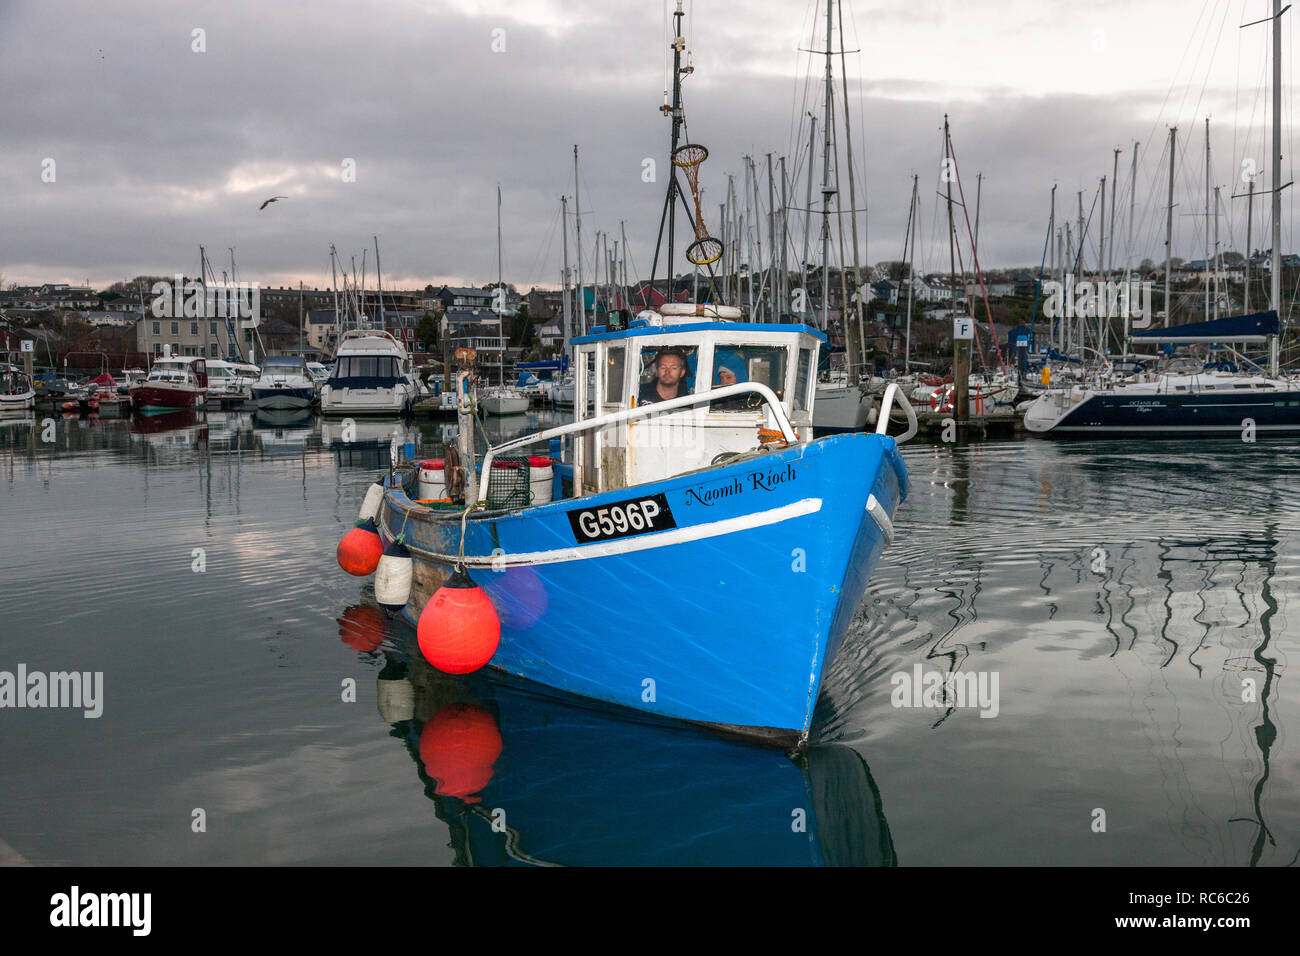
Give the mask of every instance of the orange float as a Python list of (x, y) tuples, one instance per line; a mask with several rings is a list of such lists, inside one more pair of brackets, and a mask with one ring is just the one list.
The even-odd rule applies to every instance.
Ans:
[(490, 661), (500, 642), (500, 618), (487, 594), (474, 583), (463, 569), (458, 568), (442, 587), (430, 598), (420, 616), (417, 627), (418, 644), (425, 659), (438, 670), (451, 674), (467, 674), (479, 669)]

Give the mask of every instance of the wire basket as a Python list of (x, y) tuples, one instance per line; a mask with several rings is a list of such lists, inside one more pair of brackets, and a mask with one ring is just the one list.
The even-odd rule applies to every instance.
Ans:
[(530, 463), (527, 457), (501, 457), (493, 460), (487, 490), (487, 507), (491, 510), (510, 510), (528, 507), (531, 498), (530, 487)]

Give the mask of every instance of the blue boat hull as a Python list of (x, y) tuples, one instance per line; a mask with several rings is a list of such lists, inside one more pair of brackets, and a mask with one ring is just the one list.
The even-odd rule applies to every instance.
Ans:
[(1273, 434), (1300, 434), (1300, 392), (1242, 392), (1234, 394), (1204, 392), (1146, 395), (1094, 395), (1067, 414), (1048, 434), (1098, 433), (1188, 437), (1198, 435), (1225, 434), (1240, 437), (1249, 419), (1257, 432)]
[[(886, 540), (890, 519), (907, 490), (906, 470), (890, 437), (856, 434), (826, 438), (694, 474), (469, 521), (464, 547), (471, 576), (490, 597), (501, 619), (501, 641), (490, 667), (563, 691), (673, 719), (704, 723), (784, 744), (806, 741), (824, 667), (833, 659)], [(415, 623), (431, 595), (446, 580), (459, 548), (461, 523), (413, 506), (403, 488), (389, 488), (380, 519), (390, 537), (402, 532), (416, 557), (416, 582), (404, 614)], [(652, 499), (663, 501), (675, 527), (606, 540), (579, 541), (581, 522), (615, 504)]]

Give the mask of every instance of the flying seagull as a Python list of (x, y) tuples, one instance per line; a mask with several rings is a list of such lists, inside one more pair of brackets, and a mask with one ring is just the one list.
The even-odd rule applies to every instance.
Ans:
[(263, 202), (259, 208), (259, 211), (266, 208), (266, 206), (280, 199), (289, 198), (286, 196), (275, 196)]

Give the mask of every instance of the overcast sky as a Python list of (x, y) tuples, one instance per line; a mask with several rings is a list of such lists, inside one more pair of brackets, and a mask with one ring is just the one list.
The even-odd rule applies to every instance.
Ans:
[[(196, 272), (200, 243), (221, 272), (233, 246), (241, 277), (265, 284), (329, 284), (329, 244), (349, 263), (378, 234), (386, 287), (496, 280), (496, 186), (501, 185), (505, 280), (524, 287), (559, 283), (559, 196), (573, 194), (573, 144), (580, 144), (586, 279), (596, 230), (628, 230), (632, 276), (647, 277), (663, 198), (670, 123), (660, 115), (668, 41), (663, 0), (243, 0), (152, 2), (85, 0), (0, 0), (0, 270), (5, 282), (88, 281), (96, 287), (141, 273)], [(1075, 219), (1081, 190), (1093, 246), (1100, 227), (1093, 195), (1121, 147), (1118, 262), (1124, 259), (1132, 141), (1141, 140), (1134, 232), (1135, 257), (1163, 258), (1168, 125), (1179, 126), (1174, 255), (1197, 259), (1205, 246), (1204, 118), (1211, 116), (1212, 184), (1222, 186), (1221, 248), (1245, 247), (1244, 160), (1266, 171), (1269, 26), (1237, 27), (1270, 13), (1268, 0), (1096, 0), (1088, 5), (1044, 0), (856, 0), (844, 8), (851, 111), (866, 262), (900, 258), (913, 172), (920, 176), (919, 267), (947, 271), (947, 248), (937, 195), (943, 114), (949, 112), (963, 188), (973, 221), (977, 173), (983, 172), (979, 252), (986, 267), (1038, 264), (1055, 183), (1061, 217)], [(743, 186), (742, 154), (758, 157), (761, 199), (766, 204), (765, 154), (787, 155), (792, 205), (803, 207), (807, 168), (806, 109), (821, 113), (824, 59), (799, 50), (824, 45), (824, 2), (687, 0), (687, 32), (695, 71), (684, 84), (690, 138), (711, 150), (701, 170), (705, 215), (715, 234), (728, 172)], [(1293, 179), (1289, 126), (1295, 16), (1284, 16), (1284, 183)], [(1266, 246), (1267, 201), (1255, 207), (1254, 246)], [(791, 263), (803, 245), (802, 214), (791, 214)], [(1291, 252), (1292, 189), (1283, 203), (1283, 248)], [(656, 182), (642, 181), (647, 156), (657, 161)], [(344, 161), (355, 160), (355, 182), (344, 182)]]

